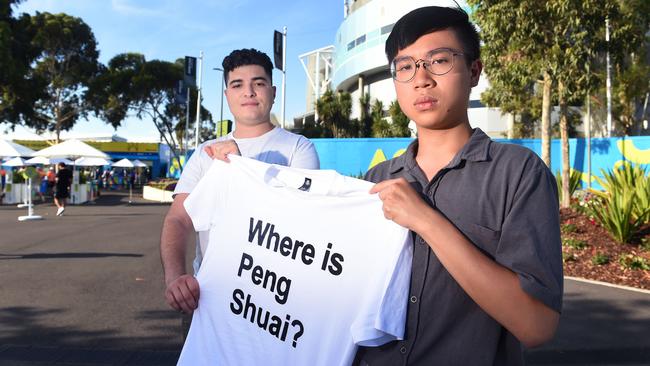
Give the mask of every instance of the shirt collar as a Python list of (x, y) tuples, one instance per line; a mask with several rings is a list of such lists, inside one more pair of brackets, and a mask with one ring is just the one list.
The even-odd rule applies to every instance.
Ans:
[[(475, 162), (485, 161), (489, 160), (489, 147), (492, 140), (479, 128), (475, 128), (469, 140), (454, 157), (448, 165), (449, 168), (457, 167), (463, 160)], [(405, 168), (411, 171), (418, 166), (415, 159), (419, 143), (416, 138), (408, 147), (404, 153), (390, 162), (389, 170), (391, 174), (395, 174)]]

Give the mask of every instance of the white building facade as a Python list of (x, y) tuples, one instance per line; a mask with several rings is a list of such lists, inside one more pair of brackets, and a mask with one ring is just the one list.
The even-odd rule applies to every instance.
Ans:
[[(366, 93), (370, 93), (371, 103), (376, 99), (381, 100), (386, 110), (396, 98), (393, 84), (384, 50), (385, 42), (396, 21), (410, 11), (419, 7), (435, 5), (444, 6), (456, 6), (453, 1), (411, 0), (345, 0), (344, 5), (344, 19), (336, 32), (334, 45), (326, 47), (301, 55), (301, 61), (308, 76), (305, 114), (294, 119), (297, 128), (308, 120), (319, 119), (315, 115), (315, 101), (328, 88), (338, 91), (346, 91), (351, 93), (353, 104), (351, 118), (358, 118), (360, 114), (359, 98)], [(502, 115), (498, 109), (485, 107), (480, 101), (480, 95), (489, 85), (483, 74), (479, 85), (471, 91), (469, 106), (469, 119), (473, 127), (478, 127), (493, 137), (503, 137), (507, 129), (507, 117)], [(464, 1), (458, 1), (459, 5), (469, 13), (470, 9)], [(322, 50), (328, 50), (324, 58)]]

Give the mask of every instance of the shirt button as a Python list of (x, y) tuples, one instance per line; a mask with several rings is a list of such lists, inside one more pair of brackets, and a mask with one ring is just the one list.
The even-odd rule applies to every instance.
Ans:
[(416, 303), (417, 301), (417, 297), (415, 296), (411, 296), (410, 298), (410, 302), (412, 303)]
[(407, 351), (405, 346), (402, 346), (399, 351), (400, 351), (401, 354), (406, 354), (406, 350)]
[(427, 244), (426, 243), (423, 238), (419, 237), (418, 238), (418, 243), (423, 245)]

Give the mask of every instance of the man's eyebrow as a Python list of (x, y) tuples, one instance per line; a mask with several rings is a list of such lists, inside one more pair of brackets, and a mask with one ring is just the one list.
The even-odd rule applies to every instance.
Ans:
[(228, 84), (229, 85), (233, 84), (234, 83), (240, 83), (244, 81), (241, 79), (233, 79), (229, 81)]
[(268, 79), (267, 78), (262, 76), (257, 76), (259, 77), (255, 77), (251, 80), (253, 81), (257, 81), (261, 80), (267, 82), (268, 82)]

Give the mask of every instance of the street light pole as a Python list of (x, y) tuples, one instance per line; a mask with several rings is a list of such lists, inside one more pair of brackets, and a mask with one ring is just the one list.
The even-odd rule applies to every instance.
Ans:
[(224, 90), (225, 78), (225, 74), (223, 69), (218, 67), (216, 67), (212, 69), (214, 70), (223, 72), (222, 73), (221, 84), (221, 95), (220, 110), (220, 114), (219, 127), (217, 128), (221, 128), (221, 124), (223, 120), (223, 106)]

